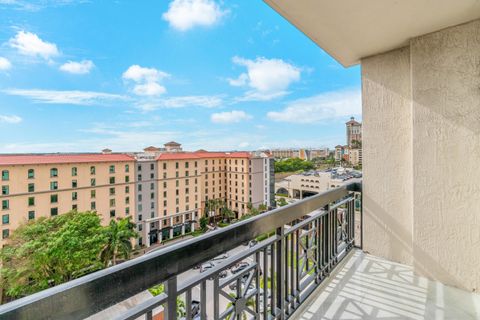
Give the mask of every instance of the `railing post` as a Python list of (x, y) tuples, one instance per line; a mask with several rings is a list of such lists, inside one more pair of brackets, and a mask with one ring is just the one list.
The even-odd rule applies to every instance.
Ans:
[(281, 239), (277, 242), (276, 251), (276, 283), (277, 285), (276, 290), (276, 294), (277, 306), (280, 311), (280, 313), (277, 317), (282, 320), (285, 319), (285, 266), (284, 262), (285, 256), (285, 243), (284, 226), (282, 226), (276, 229), (277, 236)]
[(177, 312), (176, 313), (177, 303), (176, 304), (177, 296), (177, 277), (175, 276), (166, 281), (165, 286), (165, 290), (164, 290), (167, 295), (167, 301), (165, 305), (164, 311), (165, 319), (170, 320), (176, 320)]

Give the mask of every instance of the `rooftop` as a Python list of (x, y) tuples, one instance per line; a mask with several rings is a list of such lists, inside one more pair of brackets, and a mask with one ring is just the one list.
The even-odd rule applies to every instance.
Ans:
[(75, 163), (87, 163), (110, 162), (117, 162), (134, 161), (134, 158), (126, 154), (115, 153), (109, 154), (92, 153), (78, 154), (62, 154), (22, 154), (0, 155), (0, 165), (16, 165), (39, 164), (52, 164)]

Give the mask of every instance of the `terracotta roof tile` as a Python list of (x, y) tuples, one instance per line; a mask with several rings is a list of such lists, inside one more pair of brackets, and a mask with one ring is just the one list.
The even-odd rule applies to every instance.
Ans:
[(95, 154), (26, 154), (4, 155), (0, 155), (0, 165), (15, 165), (38, 164), (51, 164), (74, 163), (87, 163), (110, 162), (117, 162), (134, 161), (134, 158), (126, 154)]

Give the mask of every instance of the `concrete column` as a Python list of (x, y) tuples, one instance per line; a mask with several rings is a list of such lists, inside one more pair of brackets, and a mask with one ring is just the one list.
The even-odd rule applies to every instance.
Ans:
[(150, 223), (146, 222), (144, 225), (145, 233), (146, 235), (145, 240), (145, 244), (147, 248), (150, 247), (151, 243), (150, 245)]
[(170, 228), (169, 232), (170, 230), (169, 234), (170, 232), (169, 236), (171, 240), (173, 237), (173, 217), (170, 217)]
[(182, 235), (185, 235), (185, 214), (183, 214), (182, 217)]
[(159, 233), (158, 237), (159, 241), (157, 242), (161, 243), (163, 239), (163, 231), (162, 233), (163, 225), (163, 220), (159, 220)]

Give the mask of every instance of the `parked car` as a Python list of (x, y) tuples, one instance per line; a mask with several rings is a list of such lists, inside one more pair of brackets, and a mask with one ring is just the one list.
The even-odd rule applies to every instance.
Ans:
[(229, 270), (234, 274), (240, 272), (245, 269), (249, 266), (249, 263), (245, 262), (240, 262), (238, 263)]
[(248, 246), (251, 247), (255, 246), (258, 242), (258, 241), (254, 239), (254, 240), (249, 241)]
[(223, 278), (227, 277), (228, 273), (227, 270), (223, 270), (221, 271), (220, 271), (218, 275), (220, 277), (218, 278)]
[(226, 252), (212, 259), (214, 261), (224, 260), (228, 258), (229, 256), (230, 255)]
[(200, 268), (200, 272), (202, 273), (206, 271), (215, 267), (215, 265), (211, 262), (205, 262), (207, 263), (203, 263)]

